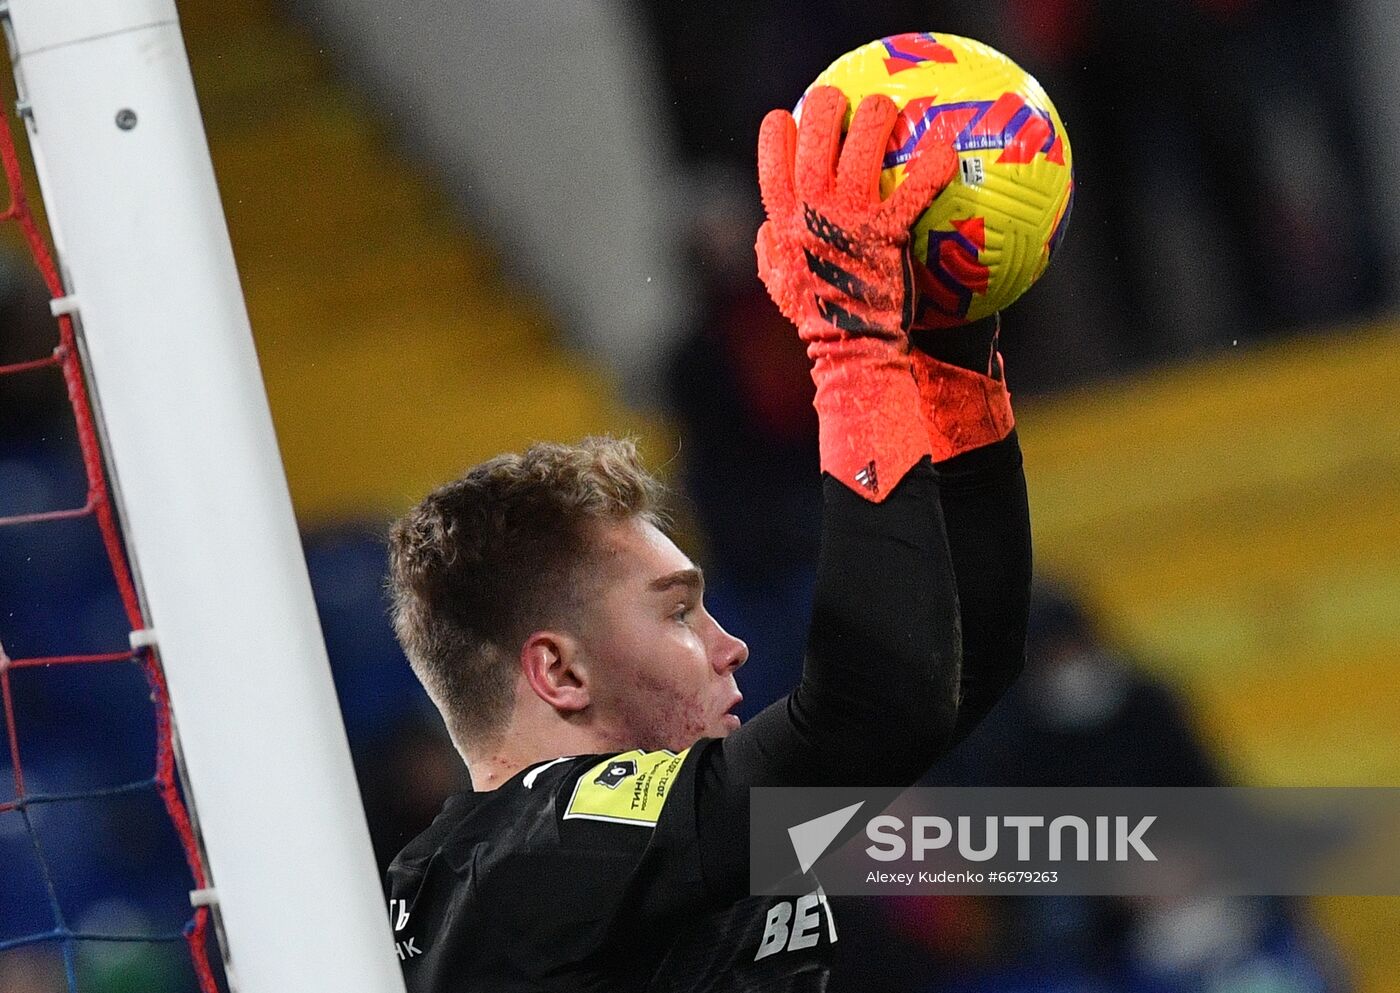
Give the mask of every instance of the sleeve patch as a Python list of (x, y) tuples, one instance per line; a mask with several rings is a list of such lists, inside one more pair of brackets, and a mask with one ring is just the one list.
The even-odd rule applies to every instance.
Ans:
[(659, 819), (670, 789), (688, 753), (688, 749), (677, 754), (668, 750), (649, 752), (634, 750), (613, 756), (591, 767), (578, 778), (564, 814), (565, 819), (577, 818), (654, 827)]

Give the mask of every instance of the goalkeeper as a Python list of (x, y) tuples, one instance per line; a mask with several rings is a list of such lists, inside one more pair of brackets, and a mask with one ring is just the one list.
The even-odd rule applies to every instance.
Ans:
[(393, 527), (391, 580), (397, 634), (469, 768), (474, 791), (451, 798), (431, 827), (399, 854), (390, 869), (391, 917), (410, 992), (824, 990), (838, 929), (821, 889), (794, 900), (748, 894), (748, 789), (756, 785), (910, 785), (985, 714), (1022, 666), (1030, 574), (1029, 522), (1021, 459), (995, 341), (995, 324), (934, 332), (918, 330), (909, 227), (951, 179), (957, 160), (951, 148), (925, 140), (893, 195), (879, 198), (880, 161), (897, 112), (887, 97), (867, 97), (841, 140), (846, 100), (836, 89), (815, 88), (805, 101), (800, 127), (782, 110), (769, 114), (760, 133), (759, 171), (767, 219), (758, 237), (759, 274), (806, 344), (815, 380), (824, 493), (821, 555), (805, 667), (793, 693), (740, 727), (735, 676), (748, 651), (706, 612), (701, 571), (658, 529), (657, 487), (628, 443), (596, 438), (578, 446), (544, 445), (490, 460), (433, 493)]

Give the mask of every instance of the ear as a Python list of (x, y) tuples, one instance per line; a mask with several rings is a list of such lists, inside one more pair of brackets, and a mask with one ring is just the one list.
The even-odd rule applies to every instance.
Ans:
[(590, 702), (586, 668), (583, 664), (581, 647), (577, 639), (567, 633), (551, 630), (541, 630), (530, 635), (523, 644), (520, 653), (520, 664), (523, 675), (536, 696), (556, 710), (569, 713), (583, 711)]

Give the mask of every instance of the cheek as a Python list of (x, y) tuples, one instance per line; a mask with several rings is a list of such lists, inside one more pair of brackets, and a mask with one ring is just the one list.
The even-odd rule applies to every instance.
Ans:
[(706, 664), (703, 658), (688, 655), (654, 667), (640, 669), (632, 674), (627, 691), (628, 730), (647, 748), (669, 747), (673, 749), (687, 747), (705, 733), (708, 725)]

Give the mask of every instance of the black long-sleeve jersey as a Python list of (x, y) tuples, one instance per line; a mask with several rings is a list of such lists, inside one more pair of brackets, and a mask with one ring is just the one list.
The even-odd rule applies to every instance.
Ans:
[(1019, 449), (1014, 432), (1007, 440), (939, 464), (918, 466), (877, 506), (826, 479), (822, 550), (807, 657), (799, 687), (724, 739), (702, 739), (686, 750), (566, 757), (529, 767), (492, 792), (460, 794), (390, 865), (390, 913), (409, 993), (516, 993), (548, 991), (735, 993), (824, 991), (838, 930), (829, 905), (815, 878), (810, 892), (796, 899), (748, 894), (748, 789), (756, 785), (908, 785), (988, 709), (1021, 667), (1030, 572), (1029, 527)]
[(664, 751), (574, 757), (536, 765), (491, 792), (454, 796), (433, 826), (398, 857), (390, 874), (401, 903), (392, 907), (398, 948), (411, 991), (599, 991), (822, 990), (835, 937), (835, 924), (820, 888), (800, 900), (735, 895), (713, 876), (747, 875), (747, 863), (708, 870), (702, 857), (696, 799), (703, 769), (711, 765), (720, 742), (707, 738), (681, 754)]

